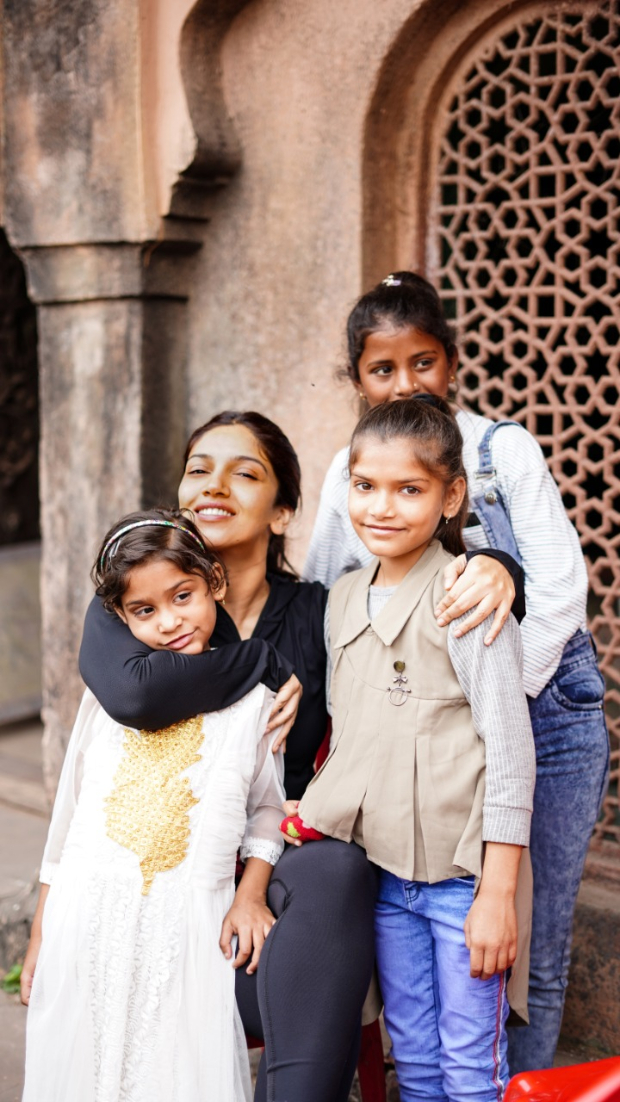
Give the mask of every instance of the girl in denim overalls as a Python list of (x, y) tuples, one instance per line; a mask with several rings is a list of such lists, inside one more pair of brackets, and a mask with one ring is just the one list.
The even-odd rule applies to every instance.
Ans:
[[(591, 835), (600, 807), (608, 778), (609, 745), (603, 710), (604, 683), (597, 666), (593, 640), (586, 627), (587, 575), (578, 537), (564, 510), (560, 496), (536, 440), (515, 422), (495, 422), (459, 408), (455, 414), (463, 439), (471, 512), (462, 536), (468, 551), (489, 544), (509, 552), (524, 566), (527, 613), (522, 628), (525, 685), (536, 744), (537, 774), (531, 845), (535, 881), (529, 1000), (530, 1026), (511, 1031), (509, 1057), (511, 1072), (551, 1066), (560, 1030), (570, 959), (571, 931), (576, 898)], [(370, 407), (425, 392), (447, 397), (455, 393), (457, 349), (437, 293), (425, 279), (410, 272), (396, 272), (359, 300), (347, 320), (348, 374), (360, 396)], [(369, 564), (370, 555), (354, 531), (348, 516), (347, 448), (334, 458), (326, 477), (304, 576), (330, 585), (345, 571)], [(457, 611), (471, 607), (465, 594)]]

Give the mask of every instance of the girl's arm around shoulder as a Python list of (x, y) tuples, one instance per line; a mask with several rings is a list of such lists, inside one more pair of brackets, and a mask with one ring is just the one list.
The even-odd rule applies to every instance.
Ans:
[(519, 628), (511, 615), (491, 648), (483, 644), (489, 625), (488, 619), (462, 637), (455, 637), (457, 622), (449, 627), (448, 647), (451, 660), (464, 693), (471, 706), (473, 723), (478, 734), (485, 742), (486, 764), (486, 785), (483, 818), (483, 840), (521, 846), (529, 845), (530, 826), (535, 778), (535, 750), (527, 700), (522, 683), (522, 649)]
[(259, 638), (232, 644), (199, 655), (189, 656), (166, 650), (153, 651), (137, 640), (118, 616), (107, 612), (96, 596), (87, 610), (79, 659), (81, 676), (107, 713), (119, 723), (141, 729), (161, 729), (201, 713), (221, 710), (240, 699), (261, 681), (277, 691), (293, 674), (292, 665), (278, 654), (271, 644)]

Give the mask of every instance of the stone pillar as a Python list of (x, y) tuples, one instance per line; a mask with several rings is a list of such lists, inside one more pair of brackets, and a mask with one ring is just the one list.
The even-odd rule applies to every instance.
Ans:
[(0, 205), (10, 242), (25, 262), (30, 294), (38, 309), (41, 405), (41, 482), (44, 764), (48, 792), (53, 793), (82, 687), (76, 665), (84, 612), (92, 593), (89, 572), (97, 546), (108, 526), (131, 508), (175, 501), (179, 457), (185, 436), (186, 306), (194, 256), (207, 214), (178, 197), (172, 183), (193, 159), (196, 143), (185, 107), (179, 63), (179, 35), (193, 0), (76, 0), (71, 4), (38, 0), (0, 0), (2, 10), (0, 110), (4, 160), (0, 168)]
[(76, 660), (84, 613), (93, 591), (88, 575), (99, 543), (107, 527), (125, 512), (144, 506), (175, 501), (177, 469), (185, 434), (185, 296), (178, 270), (169, 263), (176, 248), (168, 244), (151, 251), (133, 245), (24, 249), (31, 294), (39, 312), (42, 435), (41, 440), (42, 614), (45, 779), (50, 792), (54, 790), (81, 689)]

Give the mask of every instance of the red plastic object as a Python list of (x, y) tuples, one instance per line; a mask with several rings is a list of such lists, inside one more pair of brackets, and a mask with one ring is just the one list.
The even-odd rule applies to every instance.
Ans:
[(510, 1081), (504, 1096), (504, 1102), (520, 1102), (525, 1099), (529, 1102), (620, 1102), (620, 1056), (601, 1061), (547, 1070), (524, 1072), (513, 1077)]

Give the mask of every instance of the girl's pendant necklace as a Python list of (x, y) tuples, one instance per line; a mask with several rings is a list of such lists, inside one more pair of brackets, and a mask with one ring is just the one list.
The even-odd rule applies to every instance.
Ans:
[(387, 687), (388, 697), (390, 703), (398, 708), (406, 702), (408, 696), (413, 691), (405, 687), (408, 682), (408, 677), (404, 676), (405, 662), (398, 660), (393, 663), (397, 676), (392, 679), (392, 685)]

